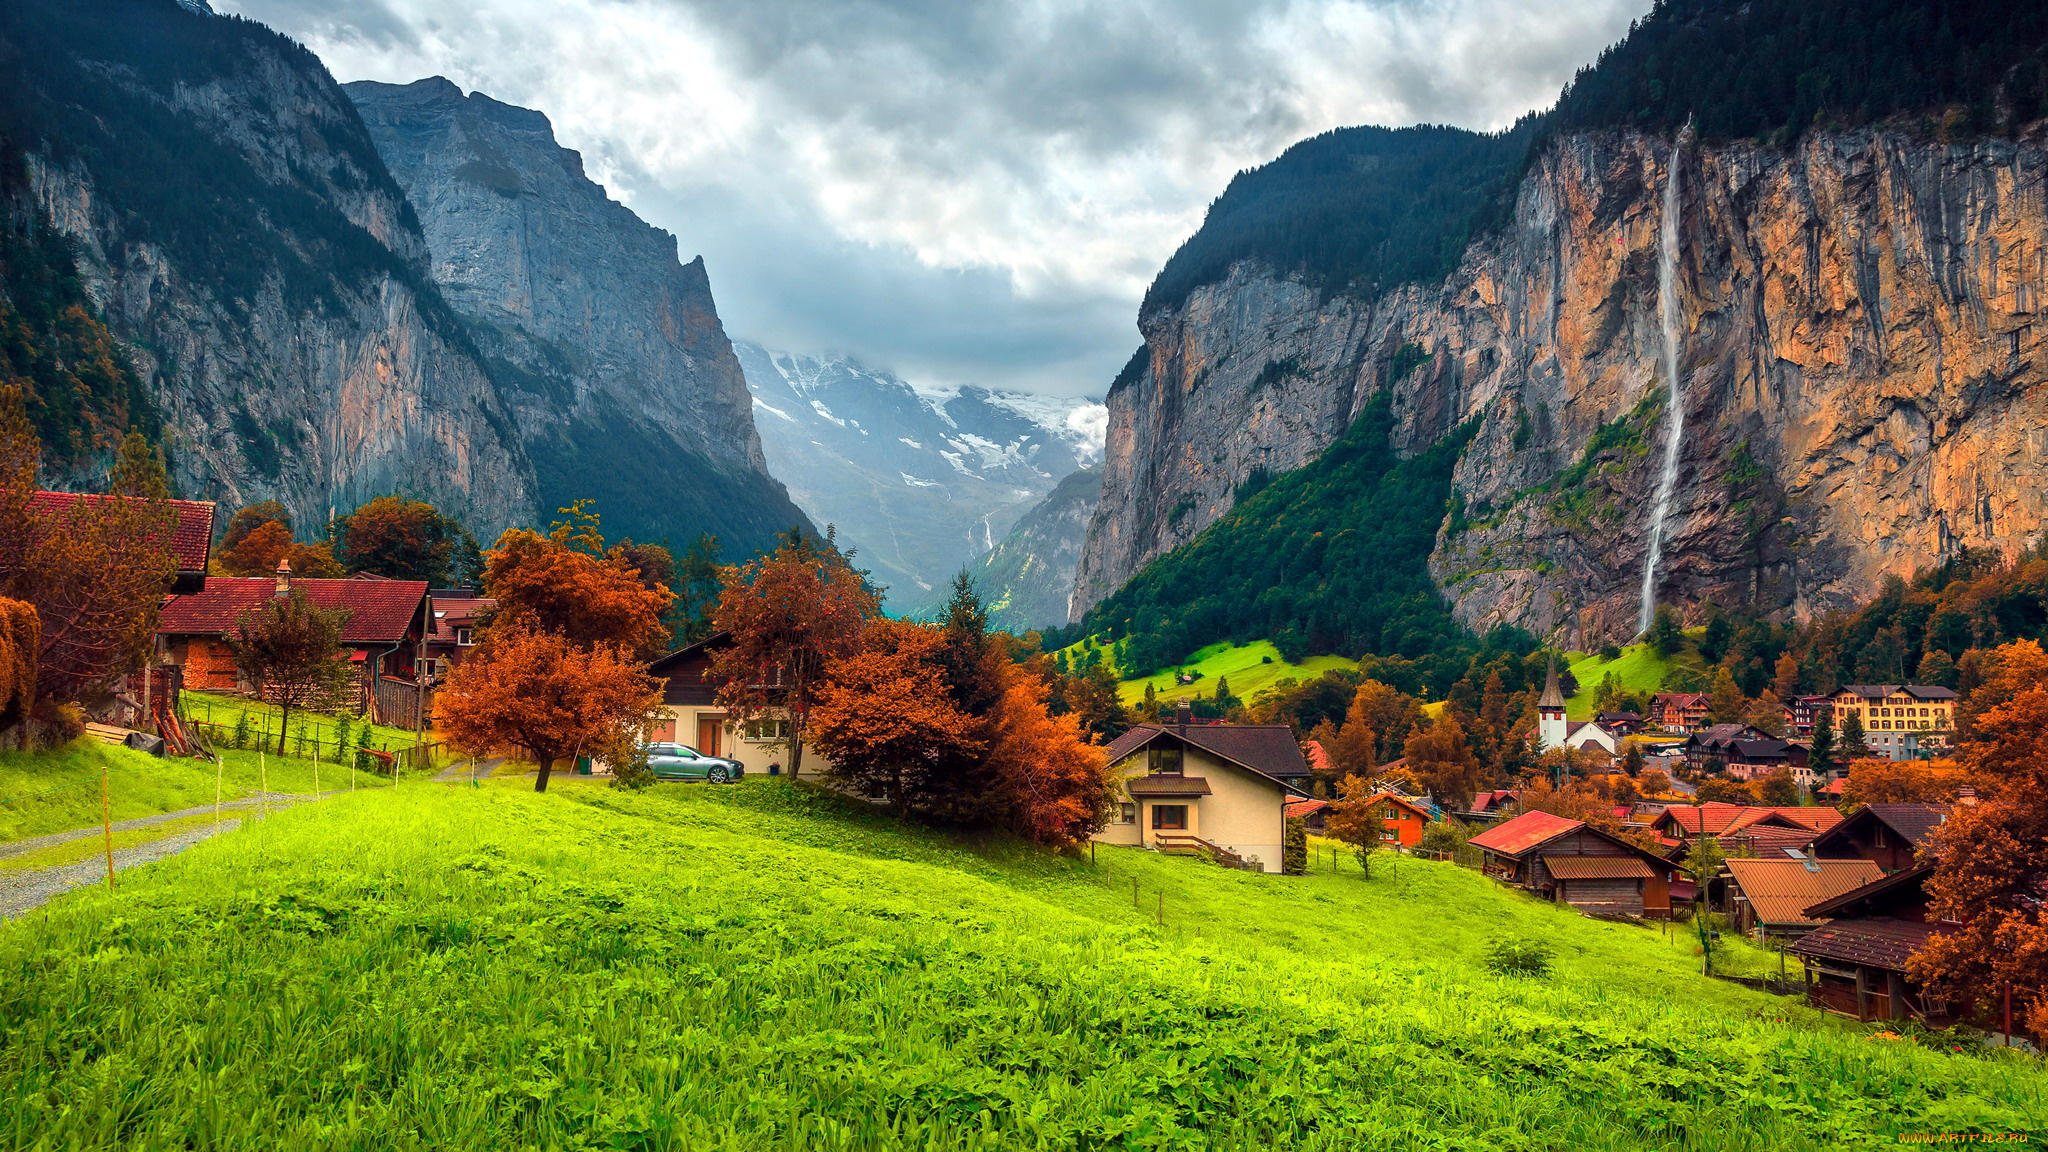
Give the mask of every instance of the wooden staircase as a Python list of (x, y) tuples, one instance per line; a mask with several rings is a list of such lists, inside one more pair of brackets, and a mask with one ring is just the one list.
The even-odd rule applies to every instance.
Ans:
[(1194, 835), (1177, 833), (1158, 833), (1153, 837), (1156, 849), (1163, 855), (1204, 857), (1224, 867), (1242, 870), (1255, 870), (1257, 866), (1229, 849)]

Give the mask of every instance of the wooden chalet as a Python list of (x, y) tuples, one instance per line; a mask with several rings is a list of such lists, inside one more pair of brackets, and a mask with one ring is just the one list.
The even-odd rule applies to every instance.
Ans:
[(1870, 861), (1888, 874), (1914, 867), (1919, 850), (1948, 818), (1952, 808), (1945, 804), (1907, 803), (1866, 804), (1815, 839), (1812, 845), (1813, 854), (1824, 859), (1860, 859)]
[(1758, 825), (1804, 831), (1816, 836), (1840, 822), (1843, 818), (1838, 811), (1826, 807), (1745, 805), (1712, 801), (1699, 805), (1675, 805), (1667, 807), (1651, 824), (1660, 836), (1687, 842), (1705, 836), (1726, 840)]
[(779, 716), (767, 716), (748, 722), (735, 721), (716, 701), (721, 683), (712, 669), (714, 656), (734, 644), (730, 633), (720, 632), (659, 657), (648, 665), (648, 673), (663, 682), (662, 711), (667, 715), (648, 732), (650, 742), (680, 743), (706, 754), (740, 761), (746, 774), (797, 775), (810, 779), (821, 776), (828, 762), (808, 744), (804, 748), (799, 773), (789, 770), (788, 722)]
[(1591, 825), (1545, 812), (1526, 812), (1474, 836), (1468, 843), (1484, 852), (1484, 872), (1498, 880), (1592, 915), (1664, 918), (1670, 916), (1671, 882), (1678, 869), (1670, 861)]
[(1705, 725), (1710, 708), (1710, 697), (1704, 693), (1658, 693), (1653, 696), (1650, 707), (1650, 720), (1665, 731), (1689, 733)]
[(1909, 958), (1924, 946), (1937, 927), (1930, 914), (1924, 884), (1934, 867), (1930, 861), (1886, 875), (1805, 909), (1806, 916), (1826, 922), (1787, 946), (1787, 952), (1803, 962), (1809, 1000), (1817, 1007), (1862, 1021), (1917, 1019), (1935, 1028), (1956, 1023), (1957, 1015), (1941, 998), (1930, 995), (1907, 977)]
[[(153, 542), (167, 543), (173, 556), (175, 569), (166, 593), (187, 594), (200, 592), (205, 584), (211, 555), (216, 505), (209, 501), (163, 500), (138, 502), (163, 505), (173, 515), (167, 527), (168, 539), (159, 536)], [(32, 515), (46, 521), (55, 521), (60, 528), (64, 517), (75, 509), (113, 502), (137, 501), (137, 498), (104, 494), (90, 494), (37, 491), (30, 496), (29, 507)]]
[(341, 630), (342, 655), (356, 670), (344, 697), (332, 703), (367, 713), (375, 722), (415, 728), (432, 709), (416, 676), (423, 640), (432, 620), (428, 583), (360, 576), (342, 579), (294, 578), (282, 562), (275, 578), (207, 577), (202, 591), (171, 597), (163, 606), (155, 634), (167, 661), (177, 669), (184, 688), (246, 693), (255, 689), (240, 676), (228, 638), (239, 629), (242, 616), (298, 590), (317, 608), (346, 610), (349, 615)]

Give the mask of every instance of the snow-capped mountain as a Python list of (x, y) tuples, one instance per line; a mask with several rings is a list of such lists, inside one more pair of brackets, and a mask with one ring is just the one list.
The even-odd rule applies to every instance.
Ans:
[(734, 343), (754, 402), (755, 418), (771, 473), (786, 484), (795, 503), (819, 525), (836, 524), (841, 540), (857, 548), (856, 563), (871, 570), (875, 581), (887, 587), (890, 610), (906, 612), (973, 558), (995, 547), (1020, 517), (1068, 475), (1101, 459), (1107, 410), (1097, 399), (1068, 399), (979, 388), (918, 386), (845, 357), (776, 352), (742, 341)]

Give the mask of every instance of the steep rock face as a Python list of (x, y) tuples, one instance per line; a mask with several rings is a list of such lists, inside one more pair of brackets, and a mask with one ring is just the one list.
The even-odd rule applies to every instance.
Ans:
[(1071, 474), (1024, 514), (996, 547), (969, 564), (994, 627), (1018, 633), (1055, 626), (1066, 622), (1083, 540), (1102, 488), (1099, 464)]
[(1025, 511), (1070, 473), (1100, 459), (1100, 402), (966, 388), (920, 387), (846, 357), (773, 352), (744, 341), (738, 347), (773, 472), (788, 482), (798, 503), (820, 524), (832, 523), (887, 592), (887, 608), (900, 614), (922, 611), (962, 565), (997, 546)]
[(11, 108), (24, 118), (3, 128), (25, 168), (34, 209), (72, 239), (86, 287), (129, 352), (165, 427), (178, 482), (186, 491), (233, 504), (274, 496), (310, 523), (378, 494), (404, 490), (461, 513), (483, 534), (531, 517), (528, 465), (491, 381), (424, 274), (425, 248), (409, 208), (378, 160), (351, 105), (312, 56), (265, 29), (170, 5), (98, 1), (79, 5), (23, 4), (0, 25)]
[[(1811, 134), (1789, 151), (1743, 142), (1678, 148), (1680, 246), (1675, 268), (1686, 422), (1656, 596), (1684, 607), (1745, 602), (1794, 617), (1868, 597), (1884, 573), (1907, 573), (1963, 546), (2014, 549), (2040, 536), (2048, 422), (2038, 313), (2048, 282), (2048, 154), (2040, 135), (1949, 143), (1885, 129)], [(1444, 283), (1401, 287), (1370, 303), (1320, 293), (1247, 264), (1142, 322), (1149, 362), (1112, 392), (1104, 490), (1076, 578), (1075, 617), (1151, 559), (1214, 522), (1254, 470), (1294, 468), (1324, 448), (1376, 391), (1391, 390), (1405, 451), (1414, 451), (1470, 418), (1479, 420), (1430, 569), (1462, 620), (1477, 629), (1510, 622), (1576, 644), (1633, 634), (1665, 422), (1657, 271), (1661, 192), (1673, 166), (1671, 140), (1601, 132), (1561, 138), (1534, 160), (1507, 226), (1474, 244)]]
[(769, 477), (742, 370), (717, 314), (702, 258), (680, 263), (675, 237), (644, 222), (585, 175), (579, 154), (558, 146), (546, 115), (462, 91), (438, 76), (403, 86), (363, 82), (346, 85), (387, 165), (419, 213), (435, 279), (500, 380), (534, 464), (542, 510), (593, 496), (609, 530), (645, 539), (682, 538), (709, 531), (744, 549), (767, 544), (774, 533), (805, 521), (779, 485)]

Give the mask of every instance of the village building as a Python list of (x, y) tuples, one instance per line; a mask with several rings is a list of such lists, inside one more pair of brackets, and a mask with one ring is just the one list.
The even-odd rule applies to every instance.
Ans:
[(1623, 738), (1639, 733), (1644, 728), (1645, 720), (1639, 713), (1631, 711), (1602, 711), (1595, 714), (1594, 722), (1615, 736)]
[(1787, 952), (1802, 959), (1809, 1000), (1814, 1006), (1861, 1021), (1917, 1019), (1933, 1027), (1948, 1027), (1957, 1021), (1950, 1006), (1909, 979), (1906, 966), (1914, 953), (1924, 947), (1937, 925), (1929, 910), (1924, 884), (1934, 867), (1929, 861), (1876, 878), (1865, 885), (1808, 906), (1805, 916), (1823, 923), (1788, 946)]
[(1679, 747), (1688, 765), (1696, 769), (1705, 767), (1710, 760), (1725, 763), (1732, 751), (1732, 746), (1736, 741), (1770, 739), (1769, 734), (1748, 724), (1736, 723), (1722, 723), (1698, 728)]
[(1484, 872), (1498, 880), (1593, 915), (1663, 918), (1670, 914), (1671, 882), (1677, 870), (1674, 864), (1619, 837), (1576, 820), (1538, 811), (1521, 814), (1473, 837), (1468, 843), (1484, 852)]
[(431, 590), (432, 606), (432, 626), (427, 637), (423, 669), (430, 683), (440, 683), (475, 647), (481, 638), (482, 621), (497, 605), (496, 599), (478, 597), (473, 589)]
[(1728, 745), (1723, 762), (1726, 773), (1732, 779), (1748, 781), (1762, 779), (1779, 770), (1785, 770), (1795, 782), (1810, 788), (1815, 782), (1809, 769), (1810, 750), (1807, 745), (1766, 736), (1760, 739), (1736, 740)]
[(749, 721), (737, 721), (717, 701), (720, 682), (713, 672), (713, 656), (733, 644), (731, 633), (721, 632), (663, 655), (649, 664), (647, 672), (663, 682), (661, 710), (666, 716), (649, 730), (649, 743), (679, 743), (702, 754), (734, 760), (743, 765), (743, 775), (790, 775), (812, 780), (823, 776), (828, 762), (812, 746), (804, 746), (799, 773), (790, 766), (787, 719), (772, 715)]
[(1806, 915), (1807, 907), (1861, 887), (1882, 875), (1876, 865), (1866, 860), (1821, 860), (1806, 858), (1730, 858), (1725, 861), (1722, 876), (1726, 886), (1725, 908), (1735, 929), (1762, 942), (1773, 936), (1793, 940), (1818, 927), (1821, 921)]
[(1783, 707), (1788, 735), (1800, 739), (1811, 738), (1819, 715), (1832, 712), (1831, 697), (1824, 695), (1798, 695), (1785, 702)]
[(431, 713), (431, 699), (415, 675), (432, 612), (427, 582), (369, 578), (294, 578), (282, 562), (274, 578), (208, 577), (202, 591), (171, 597), (162, 608), (156, 634), (165, 661), (176, 669), (183, 688), (235, 693), (254, 691), (237, 668), (229, 637), (238, 631), (242, 617), (270, 601), (300, 590), (314, 607), (349, 611), (340, 639), (344, 657), (356, 671), (333, 706), (363, 713), (379, 723), (412, 728)]
[(1306, 830), (1312, 834), (1321, 835), (1327, 831), (1327, 817), (1330, 806), (1327, 801), (1313, 798), (1291, 800), (1285, 805), (1284, 818), (1290, 821), (1301, 818)]
[(1460, 820), (1467, 823), (1489, 824), (1515, 814), (1521, 795), (1520, 790), (1487, 790), (1476, 793), (1466, 810), (1457, 814)]
[(1309, 768), (1291, 729), (1284, 725), (1195, 724), (1184, 702), (1171, 723), (1138, 725), (1112, 742), (1107, 751), (1120, 793), (1110, 823), (1092, 838), (1107, 844), (1145, 847), (1170, 854), (1206, 855), (1228, 865), (1272, 873), (1282, 871), (1287, 804), (1305, 798)]
[[(152, 540), (148, 543), (168, 543), (175, 565), (167, 594), (189, 594), (202, 591), (210, 562), (215, 520), (216, 504), (210, 501), (164, 500), (146, 502), (164, 505), (172, 513), (167, 527), (169, 540)], [(130, 501), (138, 498), (103, 494), (89, 494), (37, 491), (29, 497), (30, 512), (38, 517), (61, 516), (71, 508), (111, 501)]]
[(1596, 749), (1610, 758), (1620, 755), (1623, 736), (1596, 721), (1584, 721), (1571, 726), (1563, 741), (1564, 746), (1583, 751)]
[(1710, 707), (1710, 698), (1705, 693), (1658, 693), (1653, 696), (1650, 707), (1650, 720), (1668, 733), (1689, 733), (1705, 726)]
[(1940, 686), (1918, 685), (1843, 685), (1830, 696), (1837, 733), (1849, 714), (1858, 715), (1863, 724), (1866, 743), (1874, 755), (1893, 760), (1908, 760), (1934, 756), (1946, 750), (1953, 725), (1957, 692)]
[(1815, 855), (1825, 859), (1861, 859), (1870, 861), (1888, 874), (1915, 866), (1918, 852), (1952, 812), (1949, 805), (1920, 803), (1879, 803), (1864, 805), (1816, 839), (1811, 847)]
[(1381, 791), (1363, 801), (1368, 805), (1378, 805), (1383, 826), (1381, 837), (1383, 843), (1403, 849), (1412, 848), (1419, 844), (1425, 829), (1432, 819), (1430, 811), (1411, 799), (1393, 792)]

